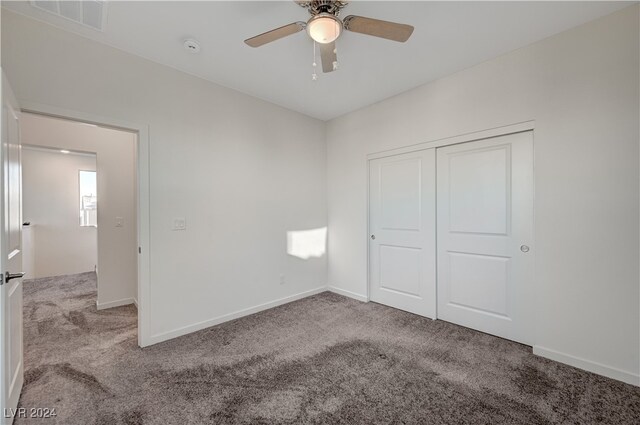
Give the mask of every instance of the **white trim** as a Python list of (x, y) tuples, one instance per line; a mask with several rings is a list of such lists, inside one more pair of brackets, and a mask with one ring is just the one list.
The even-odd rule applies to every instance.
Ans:
[(367, 296), (359, 294), (346, 290), (333, 286), (328, 286), (328, 291), (331, 292), (347, 297), (363, 302), (368, 302), (369, 300)]
[(621, 381), (636, 386), (640, 386), (640, 375), (625, 371), (596, 362), (588, 360), (539, 346), (533, 345), (533, 354), (565, 364), (594, 373), (600, 375)]
[(158, 343), (194, 332), (229, 321), (256, 313), (304, 298), (327, 291), (327, 287), (325, 286), (307, 291), (245, 309), (240, 310), (214, 318), (151, 336), (149, 339), (149, 345)]
[(366, 177), (366, 206), (366, 233), (363, 238), (366, 242), (366, 290), (366, 297), (368, 302), (371, 298), (371, 293), (370, 282), (371, 278), (370, 267), (370, 258), (371, 254), (370, 249), (371, 245), (370, 240), (371, 230), (370, 209), (371, 187), (371, 163), (369, 158), (367, 158), (365, 167)]
[[(40, 146), (21, 143), (21, 147), (23, 151), (26, 150), (40, 152), (61, 154), (60, 149), (55, 147), (46, 147)], [(69, 151), (66, 155), (70, 155), (90, 157), (95, 157), (97, 156), (95, 152), (87, 152), (81, 151), (64, 149)], [(94, 170), (81, 170), (84, 171), (96, 171)]]
[(122, 299), (108, 302), (104, 303), (98, 303), (96, 300), (96, 306), (98, 310), (102, 310), (131, 304), (137, 304), (134, 298), (124, 298), (126, 299)]
[(137, 310), (138, 308), (138, 303), (137, 298), (133, 298), (133, 303), (135, 304), (136, 308)]
[(137, 133), (137, 189), (137, 222), (138, 242), (141, 252), (138, 256), (138, 275), (137, 298), (139, 303), (138, 318), (138, 345), (142, 347), (149, 345), (150, 325), (150, 279), (150, 162), (149, 126), (145, 124), (133, 123), (115, 118), (99, 116), (49, 105), (26, 101), (19, 101), (23, 111), (120, 129), (127, 130)]
[(368, 154), (367, 160), (382, 158), (396, 155), (434, 148), (479, 140), (516, 133), (533, 130), (535, 126), (535, 121), (528, 121), (489, 129), (475, 132), (467, 133), (455, 136), (429, 141), (407, 146), (392, 149)]

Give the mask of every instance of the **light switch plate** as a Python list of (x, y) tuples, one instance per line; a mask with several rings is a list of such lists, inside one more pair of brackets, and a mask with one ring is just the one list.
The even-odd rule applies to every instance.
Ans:
[(178, 217), (173, 219), (173, 225), (172, 230), (186, 230), (186, 219), (183, 217)]
[(115, 226), (118, 227), (123, 227), (123, 217), (116, 217), (115, 220)]

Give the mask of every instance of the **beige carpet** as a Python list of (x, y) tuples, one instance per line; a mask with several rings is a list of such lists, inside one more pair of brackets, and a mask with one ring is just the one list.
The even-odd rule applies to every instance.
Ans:
[(434, 321), (373, 303), (361, 303), (328, 292), (144, 349), (137, 348), (136, 311), (132, 305), (98, 312), (95, 306), (95, 275), (91, 273), (25, 282), (25, 325), (26, 379), (20, 406), (56, 408), (57, 419), (16, 420), (17, 424), (256, 424), (636, 424), (640, 421), (640, 389), (531, 355), (531, 348), (439, 321)]

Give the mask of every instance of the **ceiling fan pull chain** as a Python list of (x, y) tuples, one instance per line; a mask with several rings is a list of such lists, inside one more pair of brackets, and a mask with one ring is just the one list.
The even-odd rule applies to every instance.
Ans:
[[(333, 52), (334, 54), (334, 58), (336, 58), (336, 60), (332, 62), (332, 67), (334, 71), (338, 69), (337, 54), (337, 44), (334, 44), (334, 48)], [(340, 34), (337, 31), (337, 27), (334, 27), (334, 36), (336, 40)]]
[(313, 68), (312, 79), (313, 81), (317, 81), (317, 76), (316, 69), (317, 65), (316, 60), (316, 43), (314, 40), (313, 45), (313, 64), (312, 62)]

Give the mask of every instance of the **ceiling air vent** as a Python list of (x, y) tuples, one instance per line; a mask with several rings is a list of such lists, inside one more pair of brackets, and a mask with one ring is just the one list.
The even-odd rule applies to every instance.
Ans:
[(43, 1), (31, 0), (31, 5), (37, 8), (99, 31), (103, 31), (106, 21), (106, 0), (95, 0), (73, 1), (66, 0), (62, 1)]

